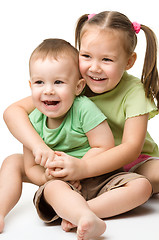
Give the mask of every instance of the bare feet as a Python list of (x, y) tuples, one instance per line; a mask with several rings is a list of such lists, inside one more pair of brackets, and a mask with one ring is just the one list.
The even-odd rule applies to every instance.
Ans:
[(64, 219), (62, 219), (61, 225), (63, 230), (67, 232), (68, 232), (72, 229), (76, 227), (77, 227), (77, 226)]
[(4, 218), (1, 214), (0, 216), (0, 233), (2, 233), (4, 228)]
[(94, 218), (82, 217), (79, 222), (77, 230), (77, 239), (80, 240), (86, 240), (90, 239), (94, 237), (98, 237), (104, 233), (106, 229), (106, 225), (104, 221), (95, 216)]

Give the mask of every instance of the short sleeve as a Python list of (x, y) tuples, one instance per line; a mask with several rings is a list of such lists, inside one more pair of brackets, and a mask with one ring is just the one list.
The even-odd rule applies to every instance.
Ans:
[(80, 102), (78, 103), (79, 115), (80, 120), (82, 128), (84, 132), (85, 133), (91, 130), (97, 126), (105, 120), (108, 118), (101, 112), (101, 111), (91, 100), (84, 96), (79, 98)]
[(34, 128), (38, 133), (41, 137), (42, 132), (44, 119), (44, 115), (37, 109), (33, 110), (29, 115), (30, 122), (31, 122)]
[(129, 118), (137, 116), (142, 115), (149, 113), (149, 119), (153, 117), (159, 113), (155, 104), (154, 101), (153, 101), (145, 96), (145, 92), (142, 85), (138, 83), (134, 88), (127, 92), (127, 94), (125, 98), (124, 108), (126, 119)]

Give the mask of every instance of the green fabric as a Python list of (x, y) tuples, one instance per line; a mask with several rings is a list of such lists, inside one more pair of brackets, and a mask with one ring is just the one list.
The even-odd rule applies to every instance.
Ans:
[[(149, 113), (149, 119), (153, 117), (159, 113), (156, 106), (154, 102), (149, 99), (145, 97), (145, 93), (143, 85), (139, 79), (125, 72), (119, 84), (112, 90), (103, 94), (96, 96), (90, 98), (101, 110), (107, 117), (107, 121), (113, 133), (115, 140), (115, 145), (119, 145), (121, 143), (122, 139), (124, 126), (126, 119), (136, 116), (142, 115), (148, 113)], [(158, 147), (151, 137), (147, 131), (145, 143), (143, 148), (142, 153), (158, 157), (159, 153)]]
[(43, 114), (36, 108), (29, 116), (31, 122), (35, 129), (42, 138), (47, 145), (54, 150), (58, 151), (62, 151), (70, 155), (78, 158), (82, 158), (83, 156), (90, 148), (88, 140), (85, 134), (89, 131), (94, 128), (106, 119), (105, 115), (103, 114), (91, 100), (84, 96), (75, 98), (73, 105), (70, 110), (67, 114), (63, 122), (58, 128), (54, 129), (49, 129), (47, 126), (47, 117)]

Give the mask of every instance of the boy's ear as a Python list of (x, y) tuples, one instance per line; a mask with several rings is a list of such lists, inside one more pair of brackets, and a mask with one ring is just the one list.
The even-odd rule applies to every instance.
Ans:
[(83, 90), (86, 84), (86, 82), (83, 78), (79, 80), (77, 84), (76, 89), (75, 95), (78, 96)]
[(129, 70), (134, 64), (137, 58), (137, 55), (134, 51), (129, 58), (127, 63), (126, 70)]
[(31, 89), (31, 81), (29, 79), (29, 85)]

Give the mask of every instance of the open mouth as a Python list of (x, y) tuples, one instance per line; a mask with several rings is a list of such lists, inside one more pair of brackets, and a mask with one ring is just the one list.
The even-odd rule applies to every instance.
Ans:
[(90, 76), (89, 76), (92, 80), (97, 81), (102, 81), (107, 79), (105, 78), (101, 78)]
[(43, 101), (43, 103), (47, 106), (55, 106), (60, 102), (58, 101)]

